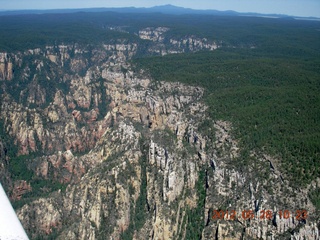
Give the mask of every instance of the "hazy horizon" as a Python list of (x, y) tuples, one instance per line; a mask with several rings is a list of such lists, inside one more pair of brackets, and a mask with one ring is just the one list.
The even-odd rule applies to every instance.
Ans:
[(201, 0), (194, 2), (195, 1), (177, 0), (163, 0), (159, 1), (151, 0), (138, 0), (134, 1), (124, 0), (113, 1), (95, 0), (91, 1), (77, 0), (57, 0), (53, 1), (31, 0), (27, 1), (23, 0), (12, 0), (10, 1), (0, 0), (1, 5), (0, 10), (38, 10), (61, 9), (93, 8), (109, 8), (132, 7), (151, 7), (165, 5), (169, 4), (181, 7), (196, 9), (207, 9), (224, 11), (231, 10), (244, 13), (251, 12), (265, 14), (283, 14), (292, 16), (309, 17), (320, 17), (320, 0), (261, 0), (258, 2), (254, 0), (229, 0)]

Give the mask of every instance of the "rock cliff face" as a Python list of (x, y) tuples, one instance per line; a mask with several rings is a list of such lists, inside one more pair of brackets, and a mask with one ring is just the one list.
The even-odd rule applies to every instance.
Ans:
[(1, 138), (0, 139), (0, 181), (4, 188), (8, 189), (12, 188), (12, 183), (8, 169), (8, 161), (7, 150), (6, 146)]
[[(197, 238), (210, 239), (319, 239), (319, 226), (306, 190), (291, 189), (276, 167), (274, 159), (270, 156), (252, 152), (243, 160), (240, 156), (241, 148), (231, 134), (232, 123), (210, 119), (205, 112), (207, 108), (202, 101), (203, 89), (176, 83), (156, 82), (140, 73), (133, 72), (128, 60), (137, 53), (140, 45), (119, 40), (117, 44), (105, 44), (101, 46), (60, 45), (14, 53), (3, 53), (0, 62), (0, 79), (5, 80), (1, 84), (1, 116), (6, 134), (14, 139), (20, 155), (29, 155), (26, 165), (36, 179), (59, 182), (66, 187), (56, 191), (46, 191), (46, 186), (42, 186), (42, 194), (28, 200), (16, 211), (31, 238), (84, 239), (193, 239), (194, 226), (200, 231)], [(34, 186), (25, 178), (8, 185), (13, 199), (24, 199), (25, 194), (34, 191)], [(189, 51), (194, 51), (196, 47), (214, 50), (218, 45), (193, 38), (185, 40), (169, 40), (173, 46), (189, 45)], [(161, 37), (168, 29), (144, 29), (139, 32), (141, 38), (157, 42), (166, 41)], [(4, 148), (0, 141), (0, 173), (9, 176), (7, 164), (16, 159), (6, 158)], [(296, 219), (296, 211), (308, 210), (308, 218)], [(213, 123), (210, 133), (203, 131), (201, 126), (209, 122)], [(290, 216), (285, 218), (279, 214), (285, 210), (290, 210)], [(248, 218), (241, 217), (244, 210), (252, 211)], [(227, 211), (231, 215), (216, 215), (217, 211)], [(261, 210), (272, 210), (266, 219)], [(230, 218), (234, 212), (236, 218)]]
[(13, 76), (13, 65), (11, 61), (11, 60), (6, 53), (0, 53), (0, 80), (12, 80)]
[(220, 47), (221, 44), (217, 44), (215, 41), (211, 41), (206, 38), (201, 38), (194, 36), (184, 36), (180, 38), (176, 38), (170, 37), (170, 34), (165, 34), (171, 29), (163, 27), (158, 27), (156, 28), (150, 27), (139, 31), (139, 38), (152, 41), (157, 44), (154, 44), (147, 50), (151, 53), (155, 53), (163, 56), (163, 55), (179, 53), (200, 51), (201, 50), (208, 50), (212, 51)]

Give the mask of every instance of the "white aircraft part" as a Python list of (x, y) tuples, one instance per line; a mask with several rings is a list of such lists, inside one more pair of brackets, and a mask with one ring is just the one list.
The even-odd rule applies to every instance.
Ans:
[(6, 194), (0, 182), (0, 240), (29, 240), (29, 239), (24, 230)]

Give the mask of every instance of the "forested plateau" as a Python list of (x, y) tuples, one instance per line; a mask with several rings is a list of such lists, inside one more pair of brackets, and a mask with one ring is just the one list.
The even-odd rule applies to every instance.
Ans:
[(287, 17), (273, 19), (258, 17), (147, 13), (79, 12), (73, 13), (0, 16), (0, 179), (30, 239), (294, 239), (319, 239), (320, 218), (320, 22), (297, 20)]

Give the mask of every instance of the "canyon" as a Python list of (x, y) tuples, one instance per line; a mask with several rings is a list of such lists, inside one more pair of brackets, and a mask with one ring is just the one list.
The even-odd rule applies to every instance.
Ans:
[[(16, 211), (19, 218), (30, 239), (125, 239), (195, 239), (258, 239), (319, 239), (319, 224), (315, 215), (316, 209), (308, 197), (308, 192), (320, 185), (319, 179), (304, 189), (293, 189), (283, 175), (278, 165), (279, 159), (264, 152), (250, 152), (245, 162), (241, 156), (241, 146), (233, 134), (233, 123), (209, 116), (203, 97), (205, 89), (176, 82), (166, 82), (153, 80), (144, 69), (136, 70), (131, 60), (141, 49), (140, 43), (118, 38), (115, 44), (106, 42), (99, 45), (68, 44), (52, 45), (22, 51), (0, 53), (0, 75), (1, 95), (0, 116), (7, 139), (0, 140), (0, 164), (1, 182), (9, 194), (11, 200), (20, 204)], [(223, 44), (196, 36), (188, 36), (182, 39), (169, 38), (165, 35), (170, 29), (164, 27), (140, 29), (137, 34), (142, 40), (151, 42), (146, 51), (150, 55), (163, 55), (204, 50), (213, 52)], [(28, 178), (24, 175), (13, 177), (10, 170), (18, 157), (33, 176)], [(236, 219), (214, 219), (214, 211), (235, 210), (239, 214)], [(10, 140), (15, 145), (18, 156), (14, 158), (8, 154)], [(254, 217), (248, 220), (240, 217), (243, 210), (253, 210)], [(299, 219), (294, 213), (298, 210), (308, 210), (308, 217)], [(260, 218), (263, 209), (273, 211), (270, 219)], [(289, 209), (292, 214), (286, 219), (279, 216), (279, 211)], [(59, 184), (57, 188), (40, 182)]]

